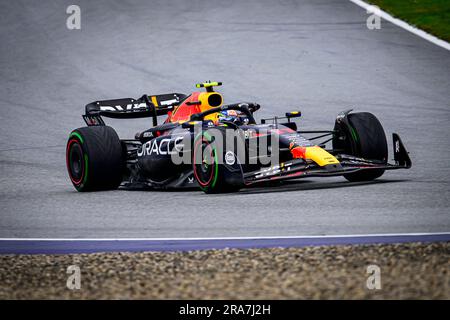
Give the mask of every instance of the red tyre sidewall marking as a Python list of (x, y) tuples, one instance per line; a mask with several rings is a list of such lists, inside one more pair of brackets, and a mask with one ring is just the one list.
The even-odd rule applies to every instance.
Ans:
[[(197, 169), (195, 161), (196, 161), (196, 156), (197, 148), (198, 144), (204, 142), (208, 142), (209, 144), (209, 141), (208, 141), (202, 137), (202, 139), (197, 141), (194, 148), (194, 155), (193, 153), (194, 160), (193, 158), (194, 164), (194, 174), (199, 184), (204, 187), (209, 185), (213, 178), (214, 174), (214, 170), (211, 170), (211, 174), (207, 182), (206, 183), (202, 181), (197, 173)], [(213, 159), (215, 158), (213, 157), (212, 157)]]
[[(70, 152), (70, 148), (72, 144), (76, 143), (80, 145), (80, 148), (82, 148), (79, 141), (76, 139), (70, 139), (67, 146), (66, 153), (66, 163), (70, 178), (72, 182), (76, 185), (80, 185), (82, 180), (83, 180), (85, 172), (85, 167), (83, 163), (82, 165), (82, 174), (79, 180), (74, 179), (71, 172), (69, 160)], [(83, 158), (82, 161), (83, 162)]]

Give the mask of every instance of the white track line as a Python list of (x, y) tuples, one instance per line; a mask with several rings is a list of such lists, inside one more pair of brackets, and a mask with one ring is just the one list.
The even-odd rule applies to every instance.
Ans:
[[(380, 9), (381, 10), (375, 10), (374, 13), (375, 14), (388, 21), (414, 34), (445, 49), (450, 50), (450, 43), (447, 42), (432, 35), (409, 24), (399, 19), (395, 18), (389, 14), (384, 11)], [(350, 0), (350, 1), (366, 10), (373, 10), (374, 5), (372, 5), (360, 0)]]
[(402, 233), (380, 234), (365, 234), (343, 235), (322, 235), (324, 236), (316, 235), (294, 236), (280, 236), (258, 237), (215, 237), (207, 238), (209, 237), (201, 238), (0, 238), (0, 241), (192, 241), (199, 241), (203, 240), (207, 241), (224, 240), (259, 240), (282, 239), (306, 239), (349, 238), (374, 237), (385, 237), (418, 236), (448, 235), (450, 235), (450, 232), (440, 232), (436, 233)]

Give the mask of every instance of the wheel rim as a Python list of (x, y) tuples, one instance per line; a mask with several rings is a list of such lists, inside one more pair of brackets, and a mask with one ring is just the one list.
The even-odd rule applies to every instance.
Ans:
[[(213, 179), (215, 171), (215, 157), (214, 150), (211, 146), (208, 141), (202, 139), (197, 142), (194, 151), (194, 173), (198, 182), (202, 186), (208, 186)], [(201, 163), (197, 163), (198, 152), (201, 152)]]
[(83, 180), (85, 172), (85, 164), (84, 160), (82, 147), (76, 139), (73, 139), (69, 141), (67, 149), (67, 166), (69, 173), (71, 179), (74, 184), (79, 185)]

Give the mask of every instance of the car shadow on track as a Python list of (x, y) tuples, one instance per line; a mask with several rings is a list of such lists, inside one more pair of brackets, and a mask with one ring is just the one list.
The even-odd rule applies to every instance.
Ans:
[[(305, 180), (291, 180), (274, 183), (268, 183), (241, 189), (239, 192), (216, 194), (214, 196), (246, 195), (252, 194), (273, 193), (279, 192), (302, 191), (326, 189), (346, 188), (355, 187), (366, 186), (389, 183), (409, 182), (409, 179), (379, 179), (371, 181), (351, 182), (345, 180), (332, 182), (312, 180)], [(131, 187), (133, 188), (125, 187), (127, 188), (122, 187), (118, 190), (129, 191), (138, 191), (172, 193), (201, 192), (199, 188), (165, 189), (155, 189), (148, 187)]]
[(329, 182), (306, 180), (295, 180), (285, 181), (276, 185), (270, 185), (254, 187), (246, 189), (242, 189), (238, 194), (246, 195), (251, 194), (274, 193), (279, 192), (302, 191), (315, 190), (326, 189), (343, 188), (363, 186), (392, 183), (406, 182), (410, 180), (404, 179), (391, 179), (387, 180), (379, 179), (378, 180), (361, 182), (353, 182), (343, 181)]
[[(357, 182), (349, 182), (345, 180), (343, 181), (329, 182), (310, 180), (291, 180), (274, 183), (270, 183), (241, 189), (239, 192), (217, 194), (212, 195), (214, 196), (246, 195), (253, 194), (274, 193), (279, 192), (304, 191), (326, 189), (345, 188), (363, 186), (391, 183), (408, 182), (408, 179), (378, 179), (373, 181)], [(133, 188), (121, 188), (121, 190), (128, 191), (139, 191), (173, 193), (188, 192), (202, 192), (197, 188), (169, 189), (158, 189), (135, 187)]]

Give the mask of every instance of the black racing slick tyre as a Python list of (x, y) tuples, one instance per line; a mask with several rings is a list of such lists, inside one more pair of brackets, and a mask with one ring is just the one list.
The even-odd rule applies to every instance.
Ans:
[[(228, 150), (222, 146), (222, 144), (215, 143), (215, 135), (211, 135), (212, 130), (208, 130), (201, 133), (195, 138), (193, 148), (193, 168), (194, 176), (201, 189), (207, 194), (226, 193), (236, 192), (243, 187), (243, 180), (242, 167), (234, 150)], [(223, 134), (225, 137), (224, 131), (215, 129), (214, 133)]]
[(120, 140), (114, 129), (108, 126), (91, 126), (79, 128), (71, 132), (67, 145), (66, 152), (66, 162), (69, 176), (75, 188), (80, 192), (117, 189), (122, 181), (122, 176), (124, 169), (124, 165), (122, 147)]
[[(337, 139), (333, 139), (333, 148), (344, 149), (344, 152), (351, 155), (371, 160), (377, 160), (383, 163), (387, 163), (388, 157), (388, 151), (387, 142), (384, 130), (380, 122), (373, 114), (367, 112), (351, 113), (347, 116), (349, 127), (344, 130), (337, 123), (335, 129), (344, 133), (343, 140), (337, 141)], [(383, 175), (385, 169), (372, 169), (368, 170), (363, 170), (343, 175), (346, 179), (352, 182), (361, 181), (368, 181), (373, 180)]]

